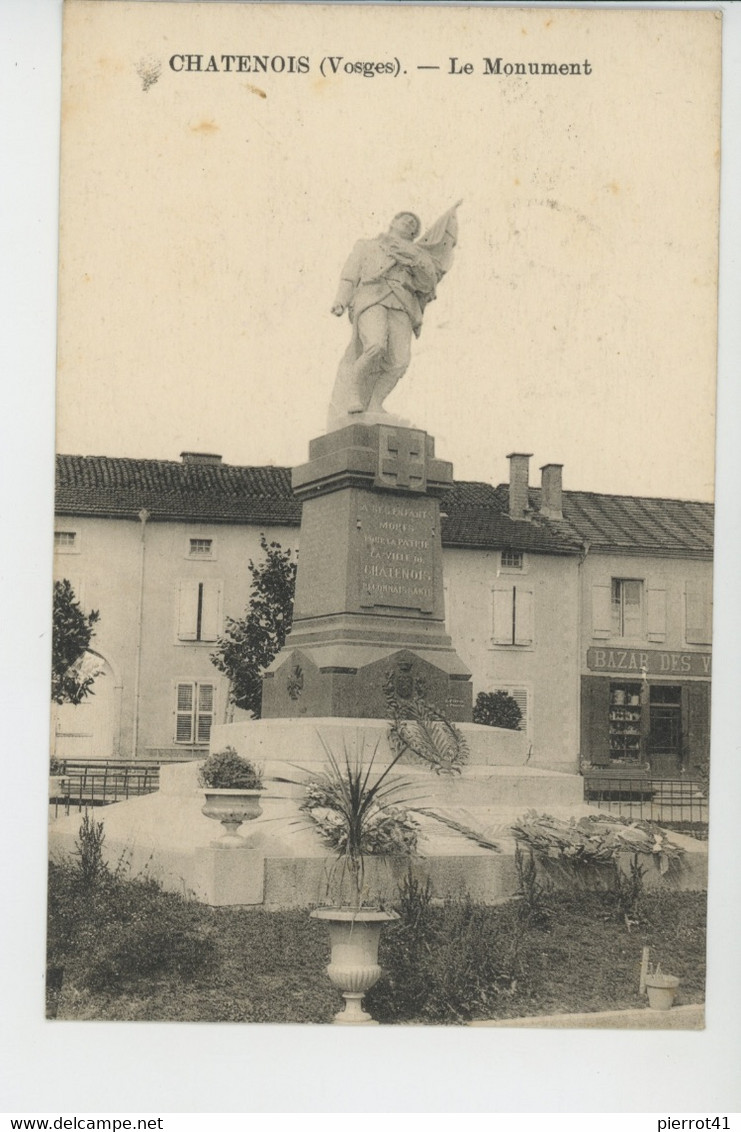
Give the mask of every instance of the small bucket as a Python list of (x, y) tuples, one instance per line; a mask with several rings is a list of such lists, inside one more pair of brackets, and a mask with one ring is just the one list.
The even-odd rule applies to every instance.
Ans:
[(646, 986), (650, 1008), (657, 1010), (669, 1010), (673, 1004), (679, 984), (679, 978), (675, 976), (662, 974), (660, 975), (649, 975), (646, 980)]

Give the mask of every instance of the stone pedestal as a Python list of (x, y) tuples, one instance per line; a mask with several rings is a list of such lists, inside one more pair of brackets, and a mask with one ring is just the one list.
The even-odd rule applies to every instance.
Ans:
[(472, 696), (469, 671), (457, 655), (445, 628), (439, 500), (452, 485), (452, 464), (434, 458), (434, 440), (423, 431), (380, 424), (355, 423), (311, 442), (308, 463), (293, 470), (293, 491), (303, 502), (301, 541), (292, 633), (264, 677), (262, 717), (328, 717), (385, 718), (387, 712), (384, 685), (390, 677), (398, 698), (408, 698), (417, 686), (426, 699), (455, 721), (470, 721)]

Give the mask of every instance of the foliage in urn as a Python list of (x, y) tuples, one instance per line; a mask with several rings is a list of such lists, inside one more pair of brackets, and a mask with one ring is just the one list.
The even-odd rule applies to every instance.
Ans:
[(263, 782), (261, 771), (249, 760), (239, 755), (233, 747), (227, 747), (222, 751), (213, 753), (206, 758), (199, 770), (199, 784), (206, 789), (229, 789), (250, 790), (262, 789)]
[(284, 645), (292, 623), (297, 564), (292, 549), (283, 549), (278, 542), (268, 542), (262, 533), (260, 543), (265, 558), (260, 562), (249, 561), (248, 568), (252, 577), (252, 590), (248, 607), (242, 619), (227, 618), (226, 631), (217, 643), (217, 650), (210, 656), (214, 665), (230, 679), (230, 700), (238, 707), (251, 712), (256, 719), (261, 716), (262, 675)]
[(53, 606), (51, 700), (58, 704), (78, 704), (91, 693), (97, 672), (86, 672), (83, 661), (94, 632), (93, 626), (99, 621), (99, 612), (94, 610), (86, 614), (82, 610), (69, 580), (65, 579), (54, 583)]
[(522, 712), (515, 699), (502, 689), (494, 692), (480, 692), (477, 696), (473, 711), (473, 722), (488, 726), (516, 730), (520, 728), (522, 720)]
[[(347, 852), (351, 838), (352, 820), (348, 820), (347, 796), (359, 795), (360, 786), (358, 779), (363, 767), (347, 767), (343, 769), (342, 781), (336, 776), (327, 775), (309, 780), (300, 809), (311, 816), (323, 841), (330, 849), (343, 855)], [(364, 821), (360, 823), (358, 843), (361, 854), (404, 856), (416, 854), (418, 841), (418, 824), (410, 813), (402, 807), (385, 804), (382, 796), (373, 800)]]
[(390, 673), (384, 685), (390, 717), (387, 736), (390, 758), (385, 766), (378, 761), (379, 743), (366, 760), (361, 737), (350, 751), (345, 743), (341, 755), (336, 755), (318, 734), (326, 755), (326, 767), (322, 773), (301, 782), (306, 792), (300, 809), (310, 817), (321, 839), (338, 858), (331, 880), (337, 881), (334, 897), (343, 904), (345, 882), (350, 890), (349, 903), (360, 908), (365, 896), (365, 858), (369, 856), (409, 857), (417, 853), (419, 826), (415, 814), (436, 815), (416, 809), (410, 804), (420, 799), (418, 782), (395, 776), (393, 772), (406, 755), (439, 773), (458, 774), (469, 753), (463, 736), (442, 713), (424, 700), (421, 685), (417, 683), (409, 700), (398, 699), (394, 691), (393, 679)]
[(366, 762), (361, 740), (352, 752), (344, 745), (342, 757), (337, 757), (319, 734), (326, 756), (326, 770), (304, 782), (305, 796), (300, 808), (309, 817), (323, 841), (338, 858), (330, 876), (331, 897), (334, 902), (360, 908), (365, 895), (365, 857), (377, 855), (409, 856), (416, 852), (418, 831), (416, 822), (406, 808), (412, 783), (390, 776), (399, 756), (392, 759), (391, 763), (379, 769), (377, 765), (378, 743)]

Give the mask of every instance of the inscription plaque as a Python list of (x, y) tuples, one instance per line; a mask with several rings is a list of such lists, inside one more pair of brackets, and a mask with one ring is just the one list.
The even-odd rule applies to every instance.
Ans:
[(434, 607), (434, 554), (437, 511), (435, 501), (429, 500), (383, 499), (370, 495), (358, 501), (358, 534), (362, 542), (359, 558), (361, 606), (384, 606), (432, 612)]

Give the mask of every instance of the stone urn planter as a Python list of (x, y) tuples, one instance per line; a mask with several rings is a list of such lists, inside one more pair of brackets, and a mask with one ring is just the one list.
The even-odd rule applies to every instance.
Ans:
[(680, 981), (678, 977), (658, 971), (646, 975), (645, 982), (650, 1008), (657, 1010), (667, 1010), (672, 1007)]
[(378, 1024), (363, 1008), (362, 999), (381, 976), (382, 970), (378, 963), (378, 948), (383, 925), (399, 918), (397, 913), (372, 909), (321, 908), (311, 912), (311, 917), (326, 922), (330, 933), (331, 959), (327, 971), (330, 981), (339, 988), (345, 1001), (345, 1007), (334, 1016), (333, 1024), (352, 1025), (373, 1025)]
[(245, 848), (248, 843), (237, 831), (244, 822), (256, 819), (262, 812), (260, 801), (263, 792), (261, 771), (248, 760), (237, 754), (234, 748), (229, 747), (224, 750), (209, 755), (200, 768), (198, 778), (205, 795), (205, 802), (201, 812), (207, 817), (220, 822), (224, 828), (224, 834), (212, 843), (213, 847), (224, 849)]
[(260, 801), (263, 789), (242, 790), (234, 788), (204, 788), (205, 803), (201, 811), (206, 817), (219, 821), (224, 829), (223, 835), (211, 843), (216, 848), (244, 848), (249, 843), (237, 832), (244, 822), (256, 819), (262, 812)]

